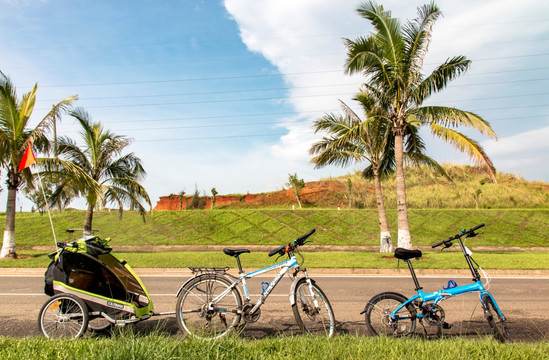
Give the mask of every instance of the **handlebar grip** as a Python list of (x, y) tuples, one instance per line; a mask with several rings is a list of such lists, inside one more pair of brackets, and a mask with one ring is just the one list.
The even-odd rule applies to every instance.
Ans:
[(481, 224), (480, 224), (470, 229), (469, 232), (474, 232), (476, 230), (481, 228), (485, 226), (485, 224), (483, 223)]
[(452, 244), (452, 240), (456, 239), (458, 237), (456, 236), (452, 237), (448, 238), (450, 239), (444, 240), (442, 241), (433, 245), (432, 244), (432, 248), (435, 248), (439, 246), (444, 245), (447, 247), (450, 247)]
[(301, 236), (295, 240), (294, 241), (295, 244), (299, 245), (303, 245), (305, 240), (315, 232), (317, 230), (314, 228), (307, 233)]
[[(439, 242), (433, 245), (432, 244), (432, 248), (435, 248), (442, 245), (449, 246), (449, 243), (453, 240), (461, 237), (462, 236), (467, 234), (469, 237), (475, 236), (474, 231), (479, 229), (485, 226), (485, 222), (480, 224), (466, 231), (462, 229), (462, 233), (449, 238), (449, 239)], [(470, 234), (474, 235), (470, 236)]]
[(268, 255), (271, 257), (277, 254), (279, 254), (283, 251), (285, 251), (286, 247), (287, 246), (281, 246), (277, 248), (270, 251)]

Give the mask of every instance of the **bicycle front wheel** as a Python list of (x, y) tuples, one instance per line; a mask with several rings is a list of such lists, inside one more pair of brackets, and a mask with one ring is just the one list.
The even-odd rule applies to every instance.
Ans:
[(394, 317), (391, 317), (392, 312), (408, 300), (406, 297), (397, 293), (387, 292), (375, 295), (367, 304), (365, 310), (365, 319), (367, 327), (372, 336), (381, 335), (404, 336), (414, 333), (416, 325), (416, 315), (415, 308), (411, 305), (403, 307), (396, 313)]
[(511, 342), (510, 333), (504, 318), (497, 309), (492, 298), (487, 295), (483, 295), (483, 302), (485, 307), (486, 315), (489, 324), (493, 331), (493, 335), (495, 339), (503, 343)]
[(296, 284), (293, 296), (292, 309), (297, 323), (303, 332), (312, 335), (319, 335), (331, 337), (334, 333), (335, 327), (335, 320), (332, 308), (324, 292), (313, 282), (309, 285), (306, 278), (301, 278)]
[(88, 309), (84, 302), (78, 297), (66, 294), (62, 294), (51, 297), (42, 307), (38, 316), (39, 329), (46, 338), (55, 339), (69, 339), (81, 337), (85, 332), (88, 326)]
[(198, 276), (185, 285), (177, 299), (176, 310), (176, 320), (179, 327), (186, 333), (197, 338), (210, 339), (214, 339), (222, 337), (228, 334), (239, 324), (241, 316), (242, 303), (240, 294), (236, 288), (231, 288), (231, 281), (217, 274), (207, 274)]

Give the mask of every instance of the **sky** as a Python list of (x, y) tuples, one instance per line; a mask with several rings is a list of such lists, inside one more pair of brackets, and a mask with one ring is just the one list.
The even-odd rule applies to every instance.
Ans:
[[(307, 182), (347, 174), (366, 167), (364, 163), (343, 168), (331, 166), (316, 170), (310, 160), (309, 147), (323, 135), (313, 133), (312, 122), (326, 113), (340, 111), (339, 99), (354, 107), (352, 99), (365, 79), (361, 75), (349, 76), (343, 72), (346, 51), (343, 39), (355, 39), (372, 31), (371, 24), (356, 13), (360, 0), (240, 0), (164, 1), (0, 0), (0, 70), (10, 77), (20, 97), (38, 83), (37, 102), (32, 118), (35, 123), (42, 119), (52, 105), (73, 94), (80, 96), (75, 105), (87, 111), (92, 119), (113, 132), (134, 139), (128, 149), (143, 160), (147, 176), (143, 183), (155, 206), (160, 197), (181, 192), (211, 195), (214, 186), (219, 194), (242, 194), (280, 190), (294, 172)], [(482, 144), (498, 171), (511, 172), (530, 180), (549, 181), (549, 1), (471, 0), (438, 0), (437, 4), (444, 14), (435, 25), (431, 44), (424, 65), (425, 75), (451, 56), (463, 55), (472, 61), (471, 69), (430, 100), (429, 104), (451, 106), (475, 112), (489, 122), (499, 138), (495, 141), (467, 129), (459, 129)], [(427, 145), (427, 153), (441, 163), (471, 164), (467, 157), (433, 137), (426, 129), (421, 133)], [(428, 1), (378, 1), (403, 22), (417, 17), (417, 7)], [(66, 114), (58, 125), (58, 133), (79, 140), (79, 130), (75, 119)], [(32, 204), (19, 193), (19, 209), (29, 211)], [(5, 210), (7, 190), (0, 192), (0, 211)], [(83, 202), (75, 201), (73, 207), (83, 207)]]

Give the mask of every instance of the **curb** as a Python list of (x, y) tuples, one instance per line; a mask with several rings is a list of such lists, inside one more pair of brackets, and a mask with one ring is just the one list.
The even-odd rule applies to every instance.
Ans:
[[(360, 276), (383, 277), (410, 277), (409, 269), (336, 269), (314, 268), (308, 268), (307, 270), (312, 277), (317, 276)], [(488, 273), (491, 278), (506, 277), (514, 277), (518, 278), (529, 277), (545, 277), (549, 278), (549, 270), (487, 270)], [(187, 268), (132, 268), (140, 276), (191, 276), (192, 272)], [(415, 269), (418, 276), (433, 277), (446, 277), (450, 276), (463, 277), (471, 277), (470, 270), (435, 270)], [(0, 276), (43, 276), (47, 268), (0, 268)], [(250, 268), (250, 269), (245, 268), (243, 272), (250, 272), (257, 269)], [(232, 268), (229, 272), (236, 276), (236, 269)]]
[[(113, 251), (120, 252), (157, 252), (180, 251), (221, 251), (225, 248), (246, 248), (253, 252), (268, 252), (279, 245), (249, 245), (141, 245), (137, 246), (129, 245), (112, 245)], [(310, 245), (308, 244), (306, 248), (300, 251), (307, 252), (324, 252), (328, 251), (341, 252), (355, 252), (359, 251), (378, 252), (380, 247), (375, 245), (369, 246), (358, 245), (354, 246), (342, 245)], [(473, 250), (481, 252), (516, 252), (545, 251), (549, 252), (549, 247), (530, 247), (526, 248), (522, 247), (474, 246)], [(33, 246), (31, 250), (49, 252), (56, 250), (51, 246)], [(416, 246), (413, 248), (423, 251), (434, 251), (431, 246)], [(446, 251), (462, 251), (457, 247), (444, 250)]]

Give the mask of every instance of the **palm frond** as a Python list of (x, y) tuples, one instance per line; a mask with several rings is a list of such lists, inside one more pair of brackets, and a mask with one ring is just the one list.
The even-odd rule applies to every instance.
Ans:
[(497, 139), (496, 135), (489, 123), (479, 116), (471, 112), (462, 110), (456, 108), (440, 106), (425, 106), (417, 109), (414, 113), (417, 118), (421, 121), (428, 124), (435, 124), (446, 127), (454, 127), (463, 126), (477, 130), (482, 134)]
[(420, 73), (423, 66), (423, 62), (428, 50), (432, 35), (432, 27), (436, 21), (442, 14), (437, 6), (433, 3), (418, 7), (418, 18), (408, 22), (403, 28), (403, 36), (407, 46), (405, 57), (406, 68), (405, 72), (408, 77), (408, 83), (411, 87), (419, 78)]
[(464, 56), (456, 56), (447, 60), (442, 64), (435, 68), (431, 74), (424, 79), (422, 81), (414, 90), (412, 96), (416, 104), (421, 104), (426, 99), (434, 93), (439, 92), (445, 88), (449, 82), (460, 76), (468, 70), (472, 62)]
[(468, 157), (478, 165), (482, 164), (486, 165), (491, 175), (493, 181), (496, 181), (495, 167), (492, 162), (484, 151), (480, 144), (479, 144), (474, 140), (461, 133), (437, 124), (431, 124), (431, 130), (433, 135), (451, 144), (460, 151), (468, 155)]

